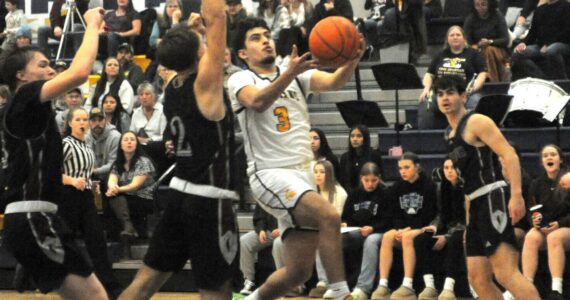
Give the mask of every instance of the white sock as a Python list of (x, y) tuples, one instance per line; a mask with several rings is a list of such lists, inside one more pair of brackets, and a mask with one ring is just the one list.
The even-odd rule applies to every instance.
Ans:
[(509, 300), (514, 299), (514, 298), (511, 293), (507, 290), (503, 293), (503, 299), (505, 300)]
[(410, 289), (413, 289), (413, 278), (405, 277), (404, 278), (402, 284), (402, 286), (406, 287)]
[(447, 277), (446, 278), (444, 284), (444, 285), (443, 289), (446, 290), (454, 291), (454, 287), (455, 281), (453, 278)]
[(388, 279), (382, 279), (382, 277), (379, 281), (379, 285), (381, 286), (388, 287)]
[(246, 300), (262, 300), (262, 299), (259, 294), (259, 290), (257, 288), (253, 293), (244, 298)]
[(315, 285), (318, 287), (326, 287), (326, 283), (324, 281), (320, 281)]
[(469, 284), (469, 286), (470, 292), (474, 299), (475, 298), (479, 298), (479, 297), (475, 290), (471, 284)]
[(562, 294), (562, 288), (563, 278), (552, 278), (552, 290), (555, 291), (560, 292), (558, 293)]
[(426, 288), (430, 288), (435, 289), (435, 285), (434, 278), (433, 274), (425, 274), (423, 277), (425, 285)]
[(331, 296), (338, 300), (342, 300), (346, 295), (350, 293), (348, 286), (346, 281), (340, 281), (342, 282), (338, 282), (330, 284), (329, 284), (327, 288), (332, 291), (332, 295)]

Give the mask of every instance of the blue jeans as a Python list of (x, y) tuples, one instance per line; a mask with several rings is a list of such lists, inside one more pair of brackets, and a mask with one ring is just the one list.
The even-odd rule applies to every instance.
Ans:
[(360, 273), (358, 279), (356, 286), (368, 294), (370, 294), (372, 291), (375, 275), (379, 268), (378, 266), (379, 262), (379, 252), (380, 244), (384, 233), (372, 233), (365, 238), (363, 248), (363, 254)]
[[(513, 69), (516, 65), (523, 66), (523, 71), (526, 76), (548, 79), (565, 79), (567, 78), (565, 58), (570, 56), (570, 45), (565, 43), (557, 42), (548, 46), (545, 54), (544, 55), (540, 53), (540, 48), (537, 44), (528, 45), (523, 53), (513, 53)], [(542, 59), (545, 60), (546, 65), (542, 69), (536, 62)]]

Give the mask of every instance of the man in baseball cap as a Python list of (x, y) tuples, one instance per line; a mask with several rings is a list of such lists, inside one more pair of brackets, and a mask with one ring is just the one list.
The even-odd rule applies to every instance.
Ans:
[(117, 52), (117, 59), (121, 65), (125, 78), (129, 81), (135, 92), (137, 89), (139, 84), (143, 82), (144, 76), (142, 69), (137, 65), (133, 62), (133, 58), (134, 52), (133, 48), (130, 44), (125, 42), (119, 45)]

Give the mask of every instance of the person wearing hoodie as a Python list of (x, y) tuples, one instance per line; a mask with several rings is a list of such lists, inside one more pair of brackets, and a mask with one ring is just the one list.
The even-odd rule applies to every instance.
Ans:
[(383, 234), (388, 230), (392, 228), (391, 206), (392, 202), (388, 195), (387, 188), (381, 179), (380, 174), (380, 169), (374, 162), (368, 162), (361, 168), (360, 175), (360, 187), (352, 192), (348, 198), (343, 210), (341, 226), (358, 227), (358, 230), (348, 232), (343, 234), (343, 238), (347, 244), (354, 244), (362, 247), (362, 259), (361, 266), (357, 283), (352, 295), (353, 299), (367, 299), (372, 290), (374, 277), (376, 273), (378, 262), (379, 249)]
[[(382, 240), (380, 252), (380, 278), (379, 285), (372, 295), (372, 299), (407, 299), (416, 295), (413, 287), (413, 279), (416, 265), (416, 261), (423, 261), (421, 256), (426, 253), (416, 252), (414, 246), (419, 240), (430, 239), (436, 234), (439, 222), (436, 195), (436, 185), (421, 170), (418, 156), (411, 152), (405, 152), (397, 163), (401, 177), (390, 189), (391, 201), (393, 205), (393, 229), (385, 233)], [(388, 276), (392, 267), (394, 247), (401, 247), (403, 252), (404, 278), (401, 287), (390, 296), (390, 292), (388, 288)], [(431, 287), (435, 289), (433, 276), (424, 278), (427, 287)]]
[(102, 183), (106, 183), (113, 163), (116, 159), (116, 156), (121, 134), (116, 129), (114, 125), (108, 124), (107, 125), (104, 112), (99, 108), (92, 108), (89, 117), (90, 130), (87, 134), (86, 139), (87, 146), (95, 153), (95, 163), (93, 171), (93, 178), (99, 179)]

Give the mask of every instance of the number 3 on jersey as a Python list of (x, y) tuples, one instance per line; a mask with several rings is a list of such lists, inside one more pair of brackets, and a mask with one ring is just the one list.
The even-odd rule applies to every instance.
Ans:
[(279, 122), (276, 126), (277, 130), (280, 132), (285, 132), (289, 130), (290, 130), (291, 126), (290, 122), (287, 108), (283, 106), (281, 106), (274, 109), (274, 115), (277, 116), (278, 122)]

